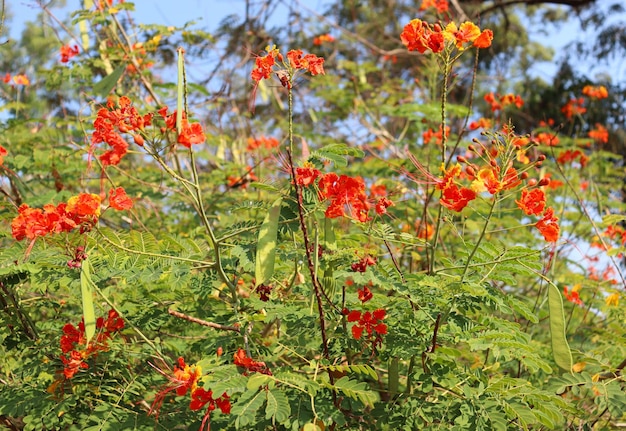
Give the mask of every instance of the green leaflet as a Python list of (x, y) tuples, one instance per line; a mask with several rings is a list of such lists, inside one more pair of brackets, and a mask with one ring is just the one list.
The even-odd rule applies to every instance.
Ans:
[(548, 297), (550, 321), (551, 341), (554, 359), (557, 365), (564, 370), (571, 371), (573, 362), (571, 352), (566, 338), (565, 323), (565, 319), (561, 294), (559, 290), (553, 283), (548, 284)]
[(90, 263), (87, 257), (82, 263), (80, 279), (82, 299), (84, 321), (86, 341), (87, 345), (95, 334), (96, 326), (96, 322), (93, 301), (93, 292), (92, 287), (93, 281), (91, 280), (90, 269)]
[(265, 418), (270, 420), (270, 418), (279, 423), (285, 423), (289, 418), (291, 414), (291, 408), (287, 396), (282, 392), (269, 390), (266, 392), (267, 402), (265, 413), (266, 413)]
[(274, 270), (276, 245), (277, 239), (278, 223), (280, 215), (280, 210), (282, 202), (282, 196), (273, 203), (268, 212), (259, 231), (256, 253), (255, 272), (256, 287), (267, 281), (272, 277)]
[(125, 66), (119, 66), (108, 75), (100, 80), (98, 83), (94, 85), (93, 90), (94, 93), (105, 98), (115, 86), (125, 70)]

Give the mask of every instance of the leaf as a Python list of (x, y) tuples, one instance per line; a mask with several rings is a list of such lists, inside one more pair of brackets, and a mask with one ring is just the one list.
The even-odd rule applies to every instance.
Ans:
[(561, 293), (554, 284), (550, 283), (548, 289), (549, 316), (550, 320), (551, 341), (553, 353), (553, 357), (557, 365), (564, 370), (571, 371), (573, 363), (572, 355), (566, 338), (565, 323), (565, 318)]
[(111, 91), (115, 86), (125, 70), (125, 66), (121, 65), (123, 66), (119, 66), (108, 75), (95, 84), (92, 92), (102, 97), (108, 96)]
[(259, 231), (256, 254), (255, 273), (256, 287), (267, 281), (272, 277), (274, 270), (276, 245), (277, 239), (278, 223), (280, 215), (280, 209), (282, 202), (282, 197), (274, 202), (270, 208)]
[[(233, 405), (231, 412), (236, 417), (235, 424), (236, 428), (243, 428), (255, 421), (256, 413), (265, 400), (265, 391), (259, 392), (248, 392), (242, 395), (236, 404)], [(249, 427), (245, 429), (250, 429)]]
[(272, 419), (279, 423), (283, 423), (288, 420), (291, 414), (291, 408), (288, 400), (284, 393), (279, 391), (267, 391), (266, 419), (274, 418)]
[(90, 263), (87, 257), (82, 262), (80, 279), (82, 299), (83, 312), (86, 341), (87, 345), (91, 339), (95, 334), (96, 327), (95, 310), (94, 310), (92, 286), (93, 282), (91, 279), (90, 270)]
[(379, 401), (378, 393), (367, 389), (367, 384), (364, 382), (358, 382), (351, 380), (346, 376), (345, 376), (335, 382), (334, 385), (329, 386), (329, 387), (339, 391), (351, 398), (359, 401), (366, 406), (373, 407), (375, 402)]
[(265, 385), (271, 381), (272, 379), (268, 376), (264, 374), (256, 373), (258, 374), (255, 374), (249, 378), (246, 386), (248, 390), (258, 390), (261, 386)]

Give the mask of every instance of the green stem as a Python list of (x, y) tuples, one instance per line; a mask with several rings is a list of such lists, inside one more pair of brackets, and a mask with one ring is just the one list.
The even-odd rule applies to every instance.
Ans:
[(485, 221), (485, 223), (479, 237), (470, 254), (467, 259), (461, 279), (461, 283), (463, 283), (472, 259), (484, 237), (491, 218), (493, 214), (496, 205), (497, 199), (497, 195), (494, 195), (490, 209)]
[[(318, 280), (314, 261), (311, 253), (317, 254), (317, 250), (310, 250), (310, 241), (306, 224), (302, 191), (297, 183), (297, 177), (292, 155), (293, 145), (293, 98), (291, 86), (288, 86), (288, 102), (289, 128), (288, 132), (289, 148), (287, 151), (288, 161), (290, 167), (292, 182), (297, 197), (298, 211), (300, 226), (303, 236), (304, 246), (309, 272), (311, 276), (313, 288), (316, 299), (320, 324), (320, 329), (322, 341), (323, 355), (326, 360), (330, 358), (326, 331), (325, 314), (323, 307), (322, 294), (322, 290)], [(329, 381), (333, 382), (332, 374)]]
[[(447, 138), (445, 130), (446, 126), (446, 111), (447, 103), (448, 81), (451, 63), (450, 60), (449, 55), (446, 55), (444, 62), (443, 81), (442, 85), (441, 104), (441, 123), (440, 127), (442, 139), (442, 149), (441, 156), (442, 166), (446, 166), (447, 159), (446, 155), (447, 151)], [(442, 214), (442, 206), (439, 205), (437, 220), (434, 233), (431, 251), (431, 256), (429, 260), (429, 273), (432, 273), (434, 269), (435, 256), (437, 245), (439, 240)]]

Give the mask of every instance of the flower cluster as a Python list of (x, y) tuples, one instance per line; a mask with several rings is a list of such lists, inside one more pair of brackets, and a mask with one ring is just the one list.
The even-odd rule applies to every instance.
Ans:
[(588, 110), (584, 106), (584, 102), (585, 102), (583, 98), (571, 98), (561, 109), (561, 111), (565, 116), (568, 120), (573, 118), (575, 116), (584, 114)]
[(363, 313), (357, 310), (350, 311), (347, 316), (347, 322), (355, 322), (351, 329), (353, 337), (357, 340), (361, 339), (364, 331), (367, 333), (369, 339), (375, 336), (378, 340), (382, 335), (387, 334), (387, 325), (381, 321), (386, 317), (386, 311), (383, 309), (378, 309), (373, 312), (367, 311)]
[(77, 45), (72, 46), (68, 45), (63, 45), (60, 49), (61, 60), (60, 58), (61, 63), (68, 63), (71, 58), (79, 54), (79, 49)]
[(461, 166), (457, 164), (444, 171), (444, 175), (442, 179), (438, 181), (437, 188), (441, 191), (440, 204), (453, 211), (458, 212), (462, 211), (470, 202), (476, 198), (476, 192), (470, 188), (464, 187), (460, 187), (454, 179), (461, 175)]
[(313, 184), (318, 177), (320, 177), (321, 173), (319, 170), (314, 167), (314, 165), (309, 162), (305, 162), (303, 166), (295, 168), (296, 176), (296, 183), (304, 187), (307, 187)]
[(449, 8), (448, 0), (422, 0), (421, 7), (420, 5), (419, 11), (423, 11), (429, 8), (434, 8), (437, 12), (441, 14), (447, 12)]
[(247, 141), (247, 145), (246, 150), (248, 151), (252, 151), (262, 147), (269, 149), (275, 148), (279, 146), (280, 142), (276, 138), (272, 137), (267, 137), (263, 136), (258, 138), (249, 137)]
[(273, 374), (271, 372), (264, 362), (254, 361), (251, 357), (247, 357), (246, 351), (240, 348), (234, 355), (234, 364), (238, 367), (245, 369), (243, 374), (247, 375), (250, 373), (258, 372), (262, 374), (271, 375)]
[(121, 135), (121, 133), (128, 133), (132, 135), (136, 144), (142, 146), (144, 142), (144, 138), (141, 134), (145, 127), (151, 125), (152, 119), (152, 114), (147, 114), (143, 116), (139, 115), (128, 97), (122, 96), (118, 100), (116, 109), (116, 104), (111, 98), (107, 103), (107, 107), (98, 110), (94, 124), (94, 131), (92, 135), (92, 145), (96, 145), (104, 142), (112, 148), (98, 157), (104, 166), (119, 164), (121, 160), (128, 150), (128, 144)]
[(578, 305), (582, 306), (583, 304), (582, 300), (581, 300), (579, 295), (579, 291), (581, 287), (578, 283), (570, 290), (566, 285), (563, 290), (565, 296), (567, 300), (577, 305)]
[(2, 79), (3, 82), (8, 84), (12, 81), (14, 85), (21, 85), (26, 86), (30, 85), (30, 81), (28, 77), (24, 74), (20, 74), (14, 75), (12, 78), (10, 73), (6, 73), (4, 77)]
[[(364, 304), (373, 298), (373, 294), (370, 289), (369, 286), (363, 286), (362, 288), (358, 289), (357, 290), (358, 299)], [(371, 281), (370, 284), (371, 286)]]
[(117, 187), (109, 191), (109, 206), (114, 209), (119, 211), (132, 209), (133, 205), (133, 201), (126, 193), (123, 187)]
[(23, 203), (18, 210), (18, 214), (11, 223), (13, 237), (19, 241), (25, 238), (32, 240), (38, 237), (54, 233), (69, 232), (80, 226), (81, 233), (90, 230), (99, 218), (101, 200), (99, 195), (84, 193), (70, 198), (67, 203), (61, 203), (57, 205), (48, 204), (41, 208), (32, 208)]
[(377, 261), (376, 257), (373, 257), (369, 255), (366, 255), (357, 262), (352, 264), (351, 267), (352, 271), (357, 272), (366, 272), (367, 268), (367, 267), (375, 265)]
[(558, 223), (559, 218), (554, 215), (554, 211), (552, 207), (548, 207), (545, 211), (542, 218), (534, 225), (541, 233), (546, 241), (551, 242), (556, 242), (559, 236), (560, 230)]
[(335, 41), (335, 38), (331, 35), (327, 33), (328, 34), (324, 34), (314, 37), (313, 41), (313, 45), (317, 46), (321, 46), (325, 43), (331, 43)]
[(157, 393), (150, 409), (149, 414), (155, 413), (157, 417), (166, 395), (170, 392), (175, 391), (176, 395), (183, 396), (190, 392), (191, 396), (191, 400), (189, 406), (190, 410), (195, 411), (202, 409), (204, 406), (208, 406), (199, 431), (202, 431), (209, 422), (211, 412), (218, 408), (225, 414), (229, 414), (231, 410), (231, 405), (229, 397), (227, 393), (223, 393), (220, 397), (214, 398), (212, 391), (208, 391), (201, 387), (198, 387), (198, 382), (202, 375), (202, 369), (200, 365), (192, 365), (186, 364), (184, 358), (178, 357), (178, 365), (175, 365), (171, 373), (166, 373), (164, 370), (156, 369), (163, 375), (168, 378), (169, 382), (162, 390)]
[[(425, 145), (429, 144), (434, 142), (437, 145), (441, 145), (443, 141), (443, 135), (441, 125), (438, 130), (435, 132), (433, 129), (429, 128), (424, 132), (422, 133), (422, 137)], [(445, 135), (448, 139), (451, 130), (449, 126), (445, 126)]]
[(557, 162), (562, 165), (567, 164), (565, 163), (570, 163), (578, 159), (581, 167), (585, 167), (589, 159), (582, 151), (578, 150), (566, 150), (561, 152), (557, 159)]
[(118, 332), (124, 328), (124, 322), (114, 310), (110, 310), (106, 319), (99, 317), (96, 322), (96, 327), (98, 331), (95, 337), (88, 344), (86, 341), (84, 321), (81, 321), (77, 327), (69, 323), (63, 327), (63, 334), (60, 339), (61, 357), (64, 367), (63, 373), (66, 379), (70, 379), (76, 375), (80, 369), (86, 369), (90, 367), (85, 361), (91, 357), (95, 357), (99, 352), (108, 350), (108, 341), (114, 333)]
[(198, 144), (203, 143), (206, 139), (202, 126), (198, 123), (189, 123), (184, 112), (183, 114), (179, 133), (177, 130), (176, 121), (177, 111), (175, 111), (171, 114), (167, 115), (168, 107), (166, 106), (158, 110), (158, 112), (165, 121), (166, 128), (163, 132), (167, 130), (176, 131), (178, 132), (177, 142), (186, 147), (190, 148), (192, 144)]
[(334, 173), (327, 173), (322, 176), (318, 183), (319, 189), (319, 195), (322, 200), (327, 199), (331, 202), (325, 213), (326, 218), (335, 218), (347, 215), (344, 207), (349, 207), (349, 213), (351, 217), (361, 222), (365, 222), (369, 220), (368, 213), (370, 207), (365, 190), (365, 183), (361, 177), (351, 177), (344, 175), (339, 176)]
[(521, 108), (524, 104), (523, 100), (520, 95), (515, 95), (511, 93), (503, 95), (495, 94), (492, 92), (485, 94), (484, 99), (490, 106), (492, 113), (503, 109), (510, 105), (514, 105), (518, 108)]
[(206, 405), (208, 405), (205, 415), (201, 424), (200, 431), (204, 430), (206, 425), (208, 431), (210, 428), (209, 422), (210, 418), (210, 413), (218, 407), (223, 414), (230, 414), (231, 408), (230, 398), (225, 391), (219, 398), (213, 398), (213, 392), (210, 390), (208, 391), (201, 387), (197, 387), (191, 394), (192, 399), (189, 406), (190, 410), (194, 411), (202, 409)]
[(593, 99), (603, 99), (608, 97), (608, 92), (605, 86), (597, 86), (585, 85), (582, 90), (582, 94), (587, 96)]
[(422, 54), (429, 50), (435, 53), (440, 53), (447, 47), (455, 47), (460, 51), (467, 49), (470, 45), (479, 48), (486, 48), (490, 46), (493, 38), (493, 31), (486, 29), (481, 32), (480, 28), (471, 22), (464, 22), (459, 27), (453, 22), (448, 23), (444, 29), (438, 24), (430, 24), (419, 19), (412, 19), (404, 28), (400, 36), (402, 43), (406, 46), (409, 51), (417, 51)]
[(291, 80), (295, 72), (299, 70), (305, 70), (314, 75), (324, 74), (324, 59), (313, 54), (306, 54), (305, 56), (301, 50), (291, 50), (286, 54), (288, 62), (285, 62), (283, 56), (275, 46), (265, 48), (267, 53), (264, 57), (260, 56), (256, 58), (254, 67), (251, 73), (251, 77), (254, 81), (258, 82), (264, 79), (269, 79), (273, 71), (273, 67), (276, 65), (276, 61), (283, 63), (283, 68), (277, 71), (275, 71), (280, 80), (282, 85), (287, 88), (291, 88)]
[(595, 124), (595, 129), (590, 130), (588, 133), (589, 138), (590, 138), (600, 143), (608, 143), (609, 139), (609, 134), (607, 129), (602, 125), (598, 123)]

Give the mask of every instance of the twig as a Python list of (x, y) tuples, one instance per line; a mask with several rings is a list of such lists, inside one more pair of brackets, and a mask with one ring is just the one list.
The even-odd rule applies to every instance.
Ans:
[(232, 326), (224, 325), (200, 319), (177, 311), (172, 309), (168, 309), (168, 314), (185, 320), (215, 329), (227, 331), (240, 332), (240, 326)]

